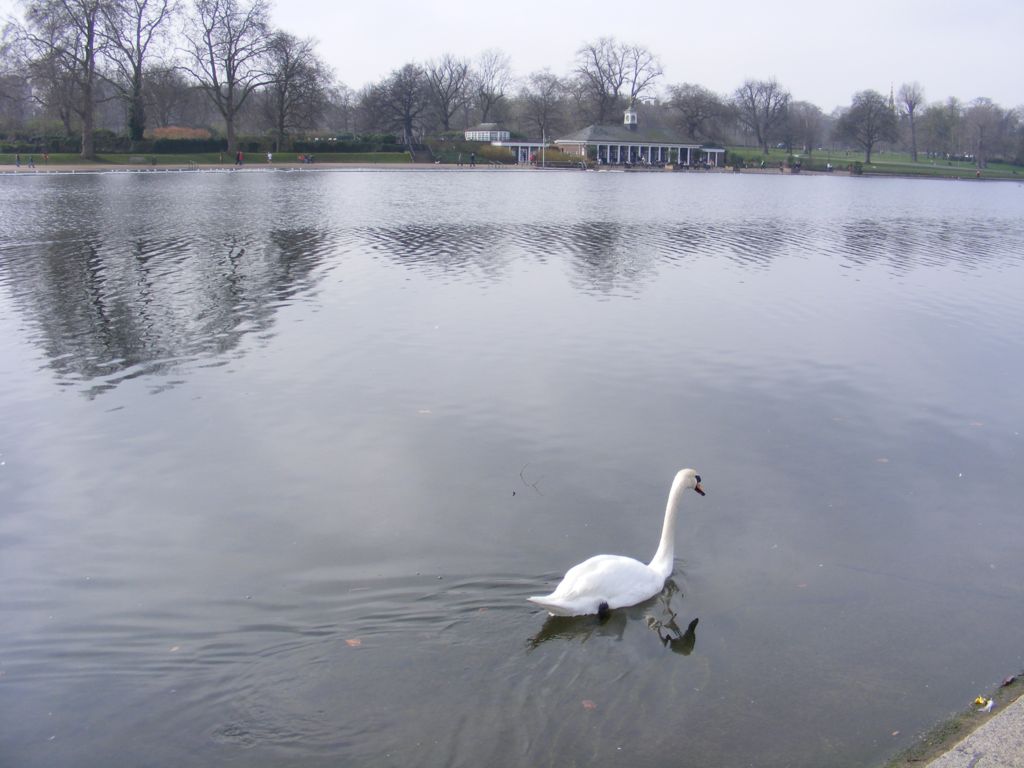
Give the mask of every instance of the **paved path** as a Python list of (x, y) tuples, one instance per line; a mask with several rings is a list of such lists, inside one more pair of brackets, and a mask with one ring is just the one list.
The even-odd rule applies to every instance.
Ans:
[(939, 758), (928, 764), (927, 768), (1024, 768), (1024, 696), (1021, 696)]

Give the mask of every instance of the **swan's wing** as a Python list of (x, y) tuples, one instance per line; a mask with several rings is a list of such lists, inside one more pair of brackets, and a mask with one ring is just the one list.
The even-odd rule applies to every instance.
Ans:
[(632, 605), (649, 598), (663, 587), (663, 580), (646, 565), (632, 558), (614, 555), (597, 555), (571, 568), (556, 589), (548, 598), (562, 603), (574, 603), (581, 600), (593, 600), (593, 612), (601, 602), (607, 602), (611, 609)]

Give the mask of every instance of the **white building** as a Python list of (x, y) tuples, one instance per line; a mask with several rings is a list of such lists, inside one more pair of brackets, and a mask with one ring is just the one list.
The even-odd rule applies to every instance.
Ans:
[(508, 141), (511, 135), (509, 131), (500, 129), (497, 123), (481, 123), (473, 128), (465, 130), (464, 137), (466, 141), (489, 142), (497, 142)]
[(714, 167), (722, 165), (725, 149), (686, 142), (671, 132), (655, 128), (640, 128), (636, 110), (631, 107), (625, 111), (623, 125), (596, 124), (554, 141), (564, 152), (591, 158), (602, 164), (623, 165), (656, 165), (672, 163), (685, 167), (700, 164)]

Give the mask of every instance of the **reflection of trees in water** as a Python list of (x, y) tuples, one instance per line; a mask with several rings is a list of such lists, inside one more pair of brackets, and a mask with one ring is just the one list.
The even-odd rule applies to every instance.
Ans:
[(591, 221), (578, 223), (564, 228), (550, 227), (538, 234), (571, 256), (575, 287), (586, 293), (610, 294), (618, 292), (633, 293), (639, 290), (647, 276), (652, 274), (659, 257), (652, 249), (643, 247), (642, 238), (633, 233), (633, 228), (614, 222)]
[(45, 242), (14, 247), (2, 263), (16, 299), (40, 329), (39, 341), (55, 370), (66, 380), (87, 382), (90, 395), (108, 389), (129, 378), (169, 369), (186, 361), (221, 355), (235, 348), (247, 333), (269, 329), (277, 307), (313, 284), (312, 272), (332, 243), (324, 232), (305, 229), (275, 229), (264, 236), (247, 234), (210, 242), (183, 236), (165, 238), (139, 237), (128, 240), (106, 239), (97, 231), (62, 233)]
[(503, 276), (514, 255), (511, 245), (516, 235), (516, 229), (501, 225), (446, 223), (432, 224), (415, 223), (363, 228), (356, 230), (355, 237), (373, 251), (384, 254), (406, 267), (422, 269), (429, 274), (458, 274), (477, 273), (490, 280), (498, 280)]
[(1007, 238), (1013, 236), (999, 220), (988, 221), (976, 219), (935, 221), (909, 218), (869, 219), (863, 218), (842, 223), (836, 248), (848, 263), (858, 266), (881, 264), (889, 265), (896, 274), (904, 274), (919, 266), (934, 267), (958, 266), (967, 269), (975, 269), (994, 257), (1002, 257), (1008, 253), (1018, 255), (1024, 251), (1024, 242), (1019, 243), (1020, 248), (1007, 247)]
[(744, 268), (766, 266), (793, 239), (776, 224), (768, 223), (726, 227), (721, 223), (693, 221), (658, 224), (626, 224), (611, 222), (585, 222), (564, 228), (548, 227), (538, 232), (542, 239), (572, 255), (577, 288), (583, 292), (605, 294), (619, 293), (632, 294), (639, 292), (647, 281), (654, 279), (662, 266), (698, 258), (724, 258)]
[(618, 221), (586, 221), (562, 224), (524, 222), (520, 224), (428, 224), (418, 223), (357, 229), (354, 237), (406, 267), (424, 270), (430, 276), (453, 274), (477, 274), (492, 281), (503, 278), (512, 260), (525, 254), (542, 262), (566, 256), (575, 289), (588, 294), (638, 293), (663, 265), (699, 257), (722, 257), (744, 268), (767, 267), (779, 252), (804, 240), (804, 234), (771, 221), (731, 225), (694, 221), (665, 224), (633, 223), (625, 224)]

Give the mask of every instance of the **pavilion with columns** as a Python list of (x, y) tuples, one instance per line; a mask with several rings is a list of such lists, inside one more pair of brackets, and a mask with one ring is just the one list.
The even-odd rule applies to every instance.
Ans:
[(723, 164), (725, 149), (680, 141), (680, 137), (660, 128), (640, 128), (636, 109), (631, 105), (625, 112), (622, 125), (595, 124), (564, 137), (555, 140), (555, 144), (564, 152), (594, 159), (600, 164), (621, 165), (653, 165), (674, 164), (685, 167), (697, 164), (717, 167)]

